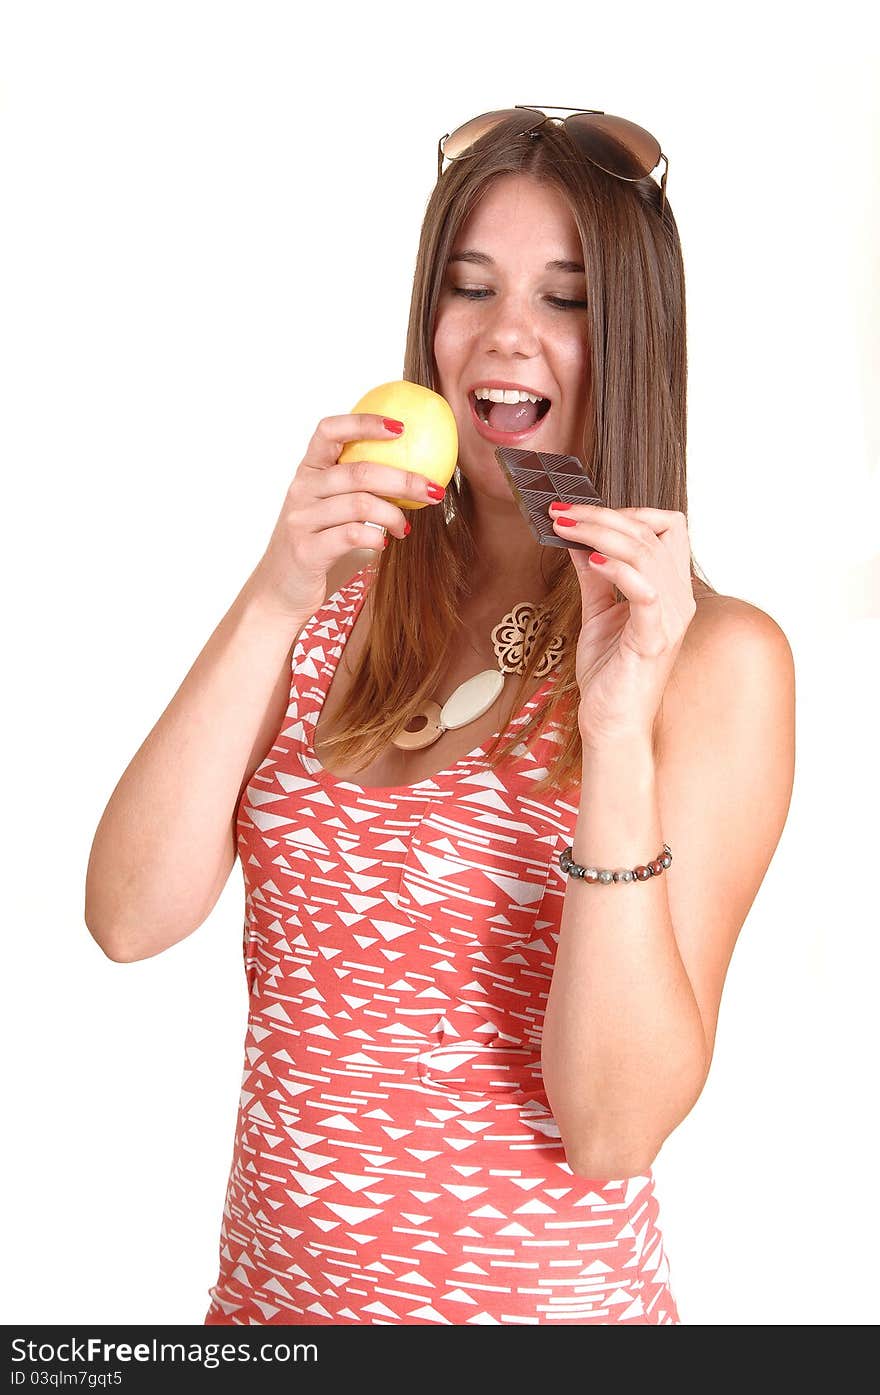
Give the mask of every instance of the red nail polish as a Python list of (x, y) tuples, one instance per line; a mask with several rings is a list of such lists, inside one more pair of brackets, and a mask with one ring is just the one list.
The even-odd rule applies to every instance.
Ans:
[(445, 495), (445, 489), (441, 486), (435, 483), (429, 483), (427, 486), (427, 493), (432, 499), (439, 500), (443, 499)]
[(554, 520), (555, 523), (564, 526), (576, 526), (576, 520), (569, 516), (561, 515), (557, 515)]
[(411, 531), (411, 526), (408, 520), (405, 524), (405, 536), (409, 535)]
[(595, 551), (593, 551), (590, 556), (589, 560), (601, 564), (607, 562), (607, 557)]
[(548, 505), (549, 509), (563, 509), (568, 506), (564, 502), (560, 501), (555, 501)]
[(398, 435), (402, 433), (404, 429), (404, 424), (401, 422), (394, 419), (383, 418), (383, 423), (386, 429)]

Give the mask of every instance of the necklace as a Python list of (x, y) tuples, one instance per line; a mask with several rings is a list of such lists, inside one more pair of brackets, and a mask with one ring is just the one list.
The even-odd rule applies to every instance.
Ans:
[[(420, 750), (434, 743), (445, 731), (462, 727), (485, 713), (493, 705), (503, 688), (506, 674), (522, 674), (534, 646), (534, 633), (538, 623), (538, 607), (528, 602), (522, 602), (515, 605), (492, 630), (491, 635), (498, 662), (498, 668), (484, 670), (460, 684), (442, 705), (434, 700), (426, 701), (392, 739), (392, 743), (401, 750)], [(549, 643), (535, 673), (535, 677), (544, 677), (558, 665), (565, 649), (565, 636), (555, 635)]]

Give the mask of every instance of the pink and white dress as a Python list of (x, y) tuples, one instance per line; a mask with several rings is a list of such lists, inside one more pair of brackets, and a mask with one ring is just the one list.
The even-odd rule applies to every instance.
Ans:
[[(303, 630), (294, 649), (289, 707), (275, 744), (243, 792), (235, 823), (247, 898), (243, 949), (250, 1004), (240, 1104), (220, 1238), (219, 1276), (211, 1289), (206, 1324), (677, 1324), (651, 1175), (587, 1181), (571, 1172), (541, 1083), (540, 1040), (566, 885), (557, 856), (573, 839), (580, 789), (533, 795), (561, 738), (555, 726), (493, 771), (479, 746), (448, 769), (411, 786), (366, 789), (323, 770), (312, 739), (336, 665), (368, 589), (366, 569), (329, 598)], [(510, 722), (515, 728), (550, 700), (554, 672)]]

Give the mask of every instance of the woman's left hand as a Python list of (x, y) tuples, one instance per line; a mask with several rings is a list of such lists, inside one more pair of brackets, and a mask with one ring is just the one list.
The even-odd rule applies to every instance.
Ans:
[[(573, 549), (568, 554), (578, 574), (582, 600), (582, 624), (576, 654), (576, 675), (581, 696), (577, 721), (584, 746), (597, 749), (610, 742), (632, 738), (651, 741), (663, 695), (685, 634), (696, 610), (690, 570), (690, 548), (686, 517), (682, 512), (639, 507), (613, 509), (605, 506), (566, 504), (564, 508), (549, 510), (557, 536), (589, 544), (608, 560), (600, 563), (593, 560), (593, 554)], [(561, 515), (575, 519), (574, 526), (564, 526), (557, 521)], [(615, 602), (614, 586), (628, 599)]]

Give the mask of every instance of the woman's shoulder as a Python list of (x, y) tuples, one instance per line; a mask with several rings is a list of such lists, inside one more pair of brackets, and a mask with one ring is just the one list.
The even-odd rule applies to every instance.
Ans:
[(691, 654), (699, 652), (709, 643), (722, 646), (744, 644), (776, 643), (787, 646), (787, 639), (779, 623), (765, 610), (741, 598), (714, 591), (698, 578), (693, 578), (693, 593), (697, 608), (683, 642), (682, 651)]
[(765, 610), (741, 598), (713, 591), (694, 579), (696, 609), (687, 630), (662, 702), (660, 738), (676, 729), (695, 737), (701, 725), (717, 735), (733, 715), (732, 709), (751, 708), (757, 720), (760, 708), (768, 704), (787, 721), (793, 710), (794, 662), (788, 639), (776, 619)]

